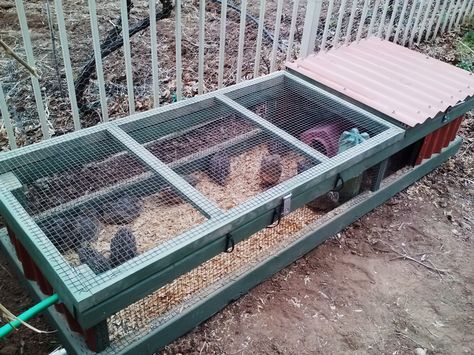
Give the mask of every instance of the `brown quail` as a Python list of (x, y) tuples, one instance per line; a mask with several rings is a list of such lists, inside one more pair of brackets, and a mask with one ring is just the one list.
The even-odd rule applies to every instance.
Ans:
[(226, 185), (228, 178), (230, 174), (230, 159), (229, 155), (225, 152), (218, 152), (212, 156), (209, 162), (208, 169), (208, 174), (211, 179), (216, 183), (222, 186)]
[(282, 172), (282, 163), (280, 155), (276, 154), (268, 155), (263, 158), (261, 162), (260, 169), (260, 181), (262, 187), (270, 187), (275, 185), (279, 182)]

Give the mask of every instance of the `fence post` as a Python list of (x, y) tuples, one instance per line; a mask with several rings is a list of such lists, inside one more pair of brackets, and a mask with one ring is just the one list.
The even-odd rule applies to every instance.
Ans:
[(102, 121), (107, 122), (108, 120), (108, 112), (107, 99), (105, 89), (105, 84), (101, 52), (100, 39), (96, 7), (96, 0), (88, 0), (89, 11), (91, 28), (93, 43), (95, 63), (96, 65), (96, 73), (99, 84), (99, 91), (101, 107), (102, 117)]
[[(398, 9), (400, 0), (396, 0), (394, 5), (393, 8), (389, 23), (389, 25), (387, 31), (385, 35), (385, 40), (389, 40), (391, 34), (393, 29), (393, 27)], [(395, 43), (395, 40), (394, 41)]]
[(240, 21), (239, 40), (238, 47), (237, 70), (236, 79), (236, 83), (239, 83), (241, 80), (243, 60), (244, 44), (245, 34), (246, 22), (247, 4), (247, 0), (242, 0), (240, 12), (241, 12)]
[(74, 79), (69, 51), (69, 47), (65, 24), (64, 17), (61, 0), (54, 0), (55, 9), (57, 20), (60, 42), (61, 46), (64, 65), (65, 69), (68, 91), (69, 99), (70, 99), (74, 128), (75, 130), (79, 130), (81, 127), (78, 107), (77, 102), (76, 93), (74, 83)]
[(326, 42), (328, 34), (329, 27), (331, 22), (332, 14), (333, 10), (334, 0), (329, 0), (329, 3), (326, 16), (323, 34), (322, 40), (321, 41), (320, 50), (325, 50)]
[(175, 0), (175, 13), (176, 19), (175, 26), (176, 48), (176, 99), (177, 101), (181, 100), (182, 96), (182, 56), (181, 58), (182, 50), (181, 41), (182, 37), (181, 22), (181, 0)]
[(319, 25), (319, 20), (323, 0), (308, 0), (304, 24), (302, 41), (300, 54), (300, 58), (304, 58), (314, 51), (317, 34), (317, 30)]
[(265, 9), (266, 5), (266, 0), (260, 0), (260, 5), (259, 18), (257, 36), (256, 51), (254, 69), (254, 78), (258, 76), (260, 69), (261, 51), (262, 41), (264, 22)]
[(134, 92), (133, 79), (131, 59), (131, 50), (129, 32), (129, 22), (127, 5), (127, 0), (120, 0), (121, 15), (122, 33), (125, 64), (126, 78), (129, 109), (129, 115), (133, 114), (135, 111), (135, 105)]
[(225, 55), (225, 39), (226, 35), (225, 33), (226, 27), (227, 5), (227, 0), (222, 0), (221, 6), (220, 29), (220, 34), (219, 53), (218, 76), (218, 88), (221, 88), (223, 84), (223, 75)]
[(344, 43), (346, 45), (349, 43), (352, 38), (352, 29), (354, 21), (355, 15), (355, 14), (359, 0), (352, 0), (351, 14), (349, 20), (348, 27), (347, 25), (346, 35)]
[[(33, 68), (36, 66), (30, 37), (23, 2), (23, 0), (15, 0), (17, 12), (18, 16), (27, 59), (28, 64)], [(32, 74), (30, 74), (31, 79), (40, 123), (43, 136), (46, 139), (50, 138), (49, 128), (46, 115), (45, 109), (38, 78)]]
[(150, 31), (151, 48), (152, 70), (153, 99), (154, 107), (159, 107), (160, 103), (159, 76), (158, 78), (158, 64), (157, 41), (156, 13), (156, 7), (155, 0), (149, 0)]
[(9, 142), (10, 149), (14, 149), (17, 148), (16, 141), (13, 128), (11, 122), (11, 120), (5, 98), (1, 82), (0, 83), (0, 110), (4, 124), (7, 133), (7, 137)]
[(275, 22), (274, 36), (273, 41), (271, 58), (270, 63), (270, 72), (273, 72), (275, 70), (277, 51), (278, 51), (279, 41), (281, 22), (283, 4), (283, 0), (278, 0), (277, 8), (277, 12)]
[(286, 57), (286, 61), (290, 61), (291, 57), (291, 52), (293, 44), (295, 31), (296, 29), (296, 24), (298, 12), (299, 4), (299, 0), (294, 0), (294, 2), (292, 14), (292, 18), (290, 26), (290, 32), (288, 42), (287, 52)]
[(334, 48), (337, 44), (339, 40), (340, 33), (342, 25), (342, 21), (345, 15), (346, 4), (346, 0), (342, 0), (340, 7), (337, 24), (336, 30), (332, 43), (332, 44)]

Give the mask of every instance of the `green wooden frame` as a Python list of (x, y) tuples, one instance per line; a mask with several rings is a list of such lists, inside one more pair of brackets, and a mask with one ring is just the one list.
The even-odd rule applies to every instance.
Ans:
[[(80, 272), (71, 267), (65, 267), (63, 258), (11, 192), (5, 186), (0, 188), (0, 211), (62, 300), (84, 329), (93, 326), (120, 309), (152, 292), (166, 283), (219, 253), (225, 248), (226, 235), (231, 232), (236, 242), (243, 240), (271, 223), (274, 211), (280, 204), (283, 196), (292, 193), (292, 211), (312, 199), (332, 189), (340, 175), (346, 180), (359, 174), (368, 167), (377, 164), (404, 146), (404, 130), (373, 115), (288, 73), (281, 72), (154, 110), (53, 139), (2, 155), (0, 161), (21, 165), (21, 158), (26, 155), (33, 160), (43, 158), (42, 149), (53, 149), (56, 143), (81, 146), (79, 138), (87, 137), (90, 133), (93, 137), (112, 139), (119, 143), (154, 172), (181, 191), (191, 203), (211, 219), (188, 232), (147, 252), (109, 272), (110, 279), (96, 286), (91, 287), (81, 284), (72, 284), (67, 275)], [(223, 212), (188, 184), (168, 166), (160, 161), (126, 132), (141, 129), (148, 125), (175, 119), (185, 112), (193, 112), (209, 107), (215, 100), (242, 114), (267, 133), (277, 136), (290, 146), (319, 161), (318, 165), (258, 195), (254, 198), (228, 211)], [(329, 159), (227, 97), (237, 92), (255, 92), (276, 86), (284, 80), (294, 80), (308, 89), (316, 92), (387, 127), (385, 131), (363, 143), (335, 157)], [(0, 173), (8, 173), (0, 168)], [(86, 276), (94, 278), (94, 273)]]
[[(197, 302), (192, 306), (186, 309), (177, 316), (158, 327), (143, 337), (136, 339), (120, 352), (126, 354), (144, 353), (151, 354), (187, 332), (217, 312), (235, 299), (309, 251), (394, 195), (407, 187), (437, 167), (457, 152), (461, 145), (462, 139), (458, 137), (450, 145), (421, 164), (394, 179), (389, 178), (381, 183), (381, 188), (374, 192), (368, 192), (347, 203), (347, 206), (340, 207), (343, 211), (319, 225), (314, 229), (271, 257), (217, 290), (204, 299)], [(46, 313), (49, 319), (59, 331), (59, 337), (70, 354), (86, 354), (85, 346), (82, 339), (69, 331), (66, 322), (54, 309), (50, 308)], [(0, 246), (16, 270), (21, 274), (21, 265), (16, 258), (14, 249), (7, 236), (5, 230), (0, 230)], [(40, 299), (45, 297), (34, 283), (26, 281), (28, 288)]]
[[(242, 240), (271, 223), (274, 209), (280, 205), (282, 196), (292, 192), (292, 209), (296, 209), (313, 198), (330, 190), (336, 182), (338, 175), (346, 180), (359, 174), (367, 168), (383, 161), (391, 155), (447, 122), (444, 114), (423, 125), (406, 132), (376, 115), (367, 113), (337, 95), (328, 93), (294, 75), (284, 72), (279, 72), (271, 75), (157, 109), (53, 139), (0, 156), (0, 161), (21, 162), (21, 157), (27, 154), (34, 159), (44, 159), (42, 151), (59, 143), (78, 144), (78, 138), (89, 137), (112, 137), (154, 171), (185, 194), (192, 204), (211, 219), (190, 231), (174, 239), (172, 245), (167, 243), (139, 256), (135, 261), (139, 266), (127, 263), (112, 271), (116, 275), (97, 287), (78, 289), (56, 271), (62, 260), (62, 255), (53, 251), (46, 257), (41, 250), (54, 249), (43, 233), (7, 188), (0, 189), (0, 208), (19, 238), (23, 242), (50, 282), (83, 327), (93, 326), (114, 312), (151, 292), (225, 249), (226, 234), (232, 231), (235, 241)], [(194, 112), (210, 106), (216, 100), (241, 113), (267, 132), (277, 136), (291, 146), (318, 160), (320, 164), (231, 210), (224, 212), (220, 210), (196, 190), (191, 187), (171, 169), (157, 159), (126, 132), (145, 128), (147, 124), (165, 123), (178, 117), (186, 112)], [(365, 144), (357, 146), (334, 158), (329, 159), (253, 113), (229, 98), (239, 93), (257, 92), (279, 85), (284, 80), (294, 80), (308, 89), (321, 93), (338, 103), (365, 115), (389, 128)], [(458, 114), (464, 105), (448, 112)], [(71, 268), (70, 272), (77, 272)]]

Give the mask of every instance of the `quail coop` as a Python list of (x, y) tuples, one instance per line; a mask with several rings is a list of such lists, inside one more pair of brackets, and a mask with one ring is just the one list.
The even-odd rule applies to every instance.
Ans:
[[(395, 45), (371, 39), (289, 64), (287, 70), (116, 121), (103, 124), (0, 155), (0, 211), (6, 226), (0, 233), (1, 246), (34, 296), (40, 299), (56, 293), (60, 301), (46, 311), (69, 353), (152, 353), (194, 327), (251, 288), (435, 168), (456, 152), (462, 139), (455, 137), (464, 113), (474, 107), (472, 75)], [(373, 65), (360, 65), (370, 59)]]

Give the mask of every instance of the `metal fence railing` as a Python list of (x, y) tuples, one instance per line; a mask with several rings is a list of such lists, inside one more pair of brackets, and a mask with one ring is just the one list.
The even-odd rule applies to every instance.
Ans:
[[(31, 1), (15, 0), (15, 6), (5, 7), (0, 35), (1, 42), (0, 53), (0, 148), (7, 150), (82, 128), (206, 92), (280, 69), (285, 61), (292, 61), (316, 51), (326, 50), (371, 36), (375, 36), (411, 47), (459, 27), (474, 17), (474, 0), (187, 0), (122, 0), (118, 1), (88, 0), (87, 4), (68, 0), (41, 0)], [(11, 52), (17, 55), (26, 65), (13, 58)]]

